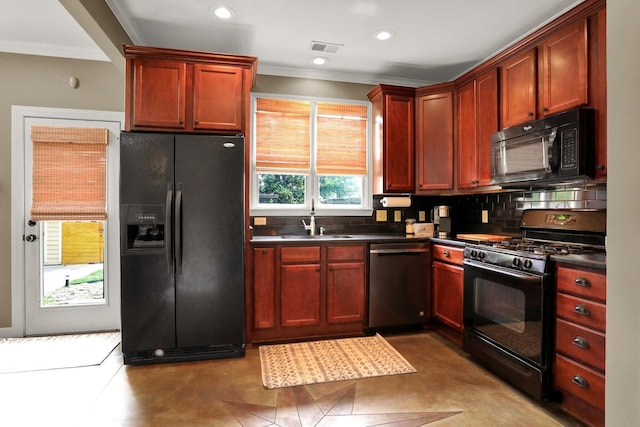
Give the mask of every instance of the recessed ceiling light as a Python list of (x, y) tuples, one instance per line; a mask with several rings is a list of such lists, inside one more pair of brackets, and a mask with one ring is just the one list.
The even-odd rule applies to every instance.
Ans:
[(233, 10), (225, 6), (221, 6), (217, 7), (213, 7), (211, 10), (214, 15), (221, 19), (229, 19), (234, 16), (234, 14)]
[(311, 58), (311, 62), (316, 65), (323, 65), (329, 62), (328, 58), (324, 57), (319, 56)]
[(382, 41), (390, 39), (395, 34), (390, 30), (380, 30), (374, 34), (374, 36), (377, 40), (381, 40)]

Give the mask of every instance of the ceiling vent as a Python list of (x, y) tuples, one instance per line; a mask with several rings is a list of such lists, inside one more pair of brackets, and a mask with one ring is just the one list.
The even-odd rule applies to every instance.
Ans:
[(316, 41), (312, 41), (310, 47), (311, 51), (318, 52), (337, 53), (340, 47), (345, 45), (339, 44), (322, 42)]

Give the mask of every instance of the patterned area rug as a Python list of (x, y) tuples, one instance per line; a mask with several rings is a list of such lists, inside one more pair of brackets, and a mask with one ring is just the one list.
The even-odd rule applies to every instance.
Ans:
[(102, 333), (21, 338), (0, 338), (0, 373), (9, 373), (88, 366), (101, 364), (120, 342), (120, 332)]
[(411, 364), (380, 335), (375, 336), (277, 345), (260, 346), (259, 350), (262, 372), (262, 378), (264, 386), (269, 389), (370, 377), (411, 373), (418, 372)]

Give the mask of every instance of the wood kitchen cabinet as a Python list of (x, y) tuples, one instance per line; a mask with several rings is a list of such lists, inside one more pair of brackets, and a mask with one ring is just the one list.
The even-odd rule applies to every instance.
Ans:
[(248, 121), (249, 94), (255, 80), (257, 58), (250, 57), (134, 46), (124, 46), (126, 61), (125, 130), (146, 130), (163, 131), (245, 133)]
[(556, 315), (555, 362), (553, 372), (554, 386), (562, 392), (562, 408), (577, 418), (590, 425), (604, 425), (606, 328), (606, 271), (569, 264), (557, 263), (556, 268)]
[(497, 68), (484, 73), (456, 90), (456, 127), (457, 177), (456, 188), (464, 189), (489, 186), (491, 182), (491, 135), (498, 131), (498, 79)]
[(454, 151), (453, 102), (453, 84), (443, 84), (419, 89), (416, 98), (416, 179), (416, 194), (453, 189)]
[(247, 324), (250, 328), (247, 334), (249, 342), (259, 342), (362, 334), (364, 330), (366, 275), (366, 245), (349, 245), (324, 244), (320, 245), (268, 245), (253, 248), (254, 261), (253, 282), (248, 294)]
[(415, 106), (415, 89), (388, 85), (378, 85), (366, 95), (372, 103), (373, 125), (373, 194), (394, 193), (413, 193), (415, 188), (415, 132), (414, 128)]
[(463, 248), (459, 247), (433, 243), (432, 248), (432, 313), (435, 320), (434, 327), (439, 331), (461, 345), (462, 343), (463, 319)]
[(588, 101), (588, 45), (587, 20), (583, 18), (556, 31), (536, 47), (506, 59), (501, 66), (501, 122), (502, 128), (510, 127), (575, 107), (586, 105)]

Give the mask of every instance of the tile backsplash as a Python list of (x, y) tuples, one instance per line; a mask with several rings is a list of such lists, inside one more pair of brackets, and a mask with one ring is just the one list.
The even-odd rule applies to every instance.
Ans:
[[(435, 206), (442, 205), (450, 206), (452, 234), (463, 232), (486, 233), (499, 233), (518, 234), (522, 211), (529, 209), (559, 209), (570, 208), (593, 209), (606, 209), (607, 200), (606, 193), (606, 184), (600, 186), (546, 190), (519, 191), (482, 194), (443, 196), (412, 196), (412, 206), (407, 208), (388, 208), (387, 221), (376, 221), (375, 211), (383, 208), (380, 202), (381, 196), (374, 196), (374, 213), (369, 217), (355, 216), (333, 217), (316, 216), (317, 227), (323, 226), (328, 234), (345, 233), (357, 234), (374, 233), (404, 233), (404, 220), (408, 218), (418, 219), (420, 211), (425, 212), (426, 222), (430, 222), (431, 209)], [(301, 223), (302, 216), (275, 216), (267, 218), (267, 225), (258, 226), (254, 224), (254, 235), (264, 235), (305, 233)], [(488, 223), (482, 223), (482, 210), (488, 211)], [(401, 222), (395, 222), (394, 212), (401, 210)]]

